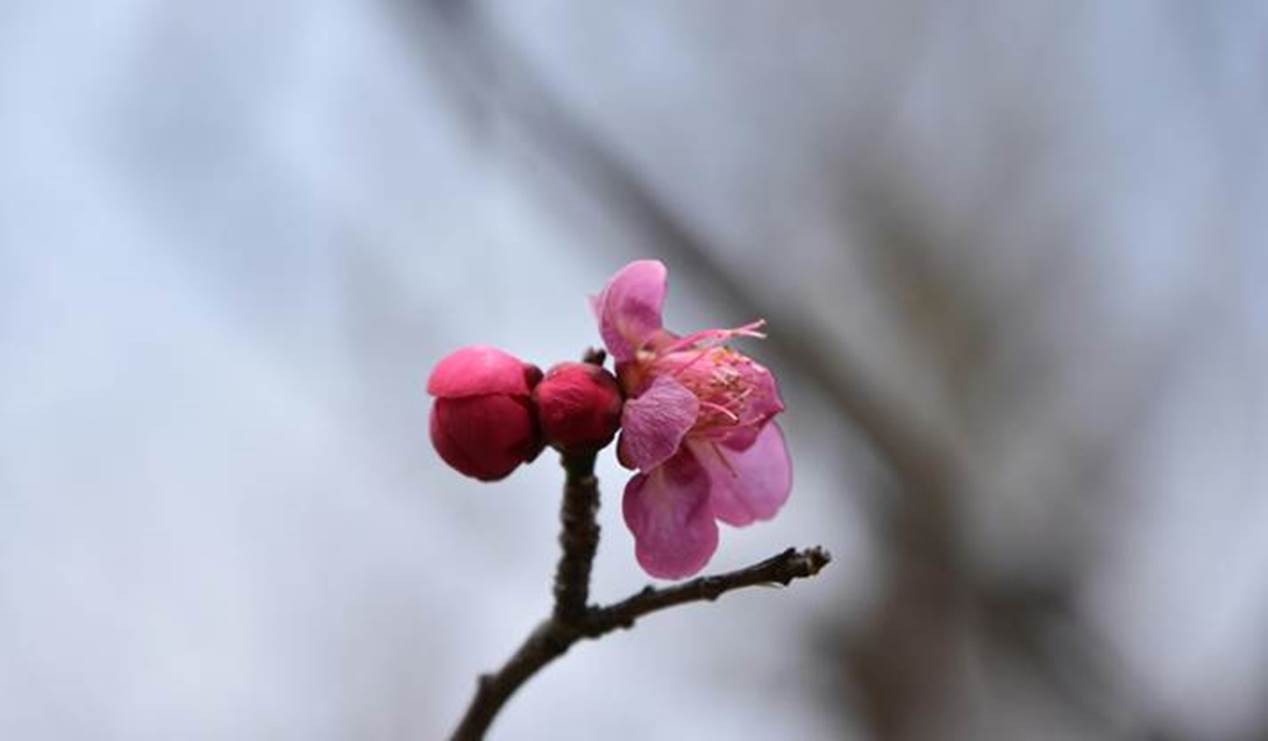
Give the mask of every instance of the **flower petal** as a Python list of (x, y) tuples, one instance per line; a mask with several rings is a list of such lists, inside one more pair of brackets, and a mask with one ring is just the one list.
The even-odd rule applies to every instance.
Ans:
[(740, 413), (734, 430), (723, 434), (720, 441), (723, 445), (736, 451), (742, 451), (748, 448), (766, 428), (773, 417), (785, 410), (785, 406), (779, 393), (778, 384), (768, 369), (753, 361), (746, 369), (746, 382), (751, 391)]
[(749, 357), (727, 347), (708, 347), (697, 350), (682, 350), (657, 356), (646, 373), (653, 377), (671, 376), (693, 392), (701, 403), (701, 413), (692, 432), (693, 437), (706, 437), (739, 450), (746, 448), (753, 442), (769, 420), (785, 409), (773, 373)]
[(485, 481), (493, 481), (506, 477), (520, 464), (532, 460), (540, 450), (541, 444), (527, 401), (499, 394), (453, 398), (439, 398), (433, 404), (429, 426), (433, 445), (443, 460), (463, 474)]
[(739, 450), (726, 444), (706, 441), (693, 442), (689, 445), (709, 475), (711, 486), (711, 506), (716, 517), (730, 525), (743, 526), (758, 520), (771, 519), (787, 500), (791, 490), (791, 465), (782, 432), (776, 423), (768, 423), (745, 449)]
[(433, 396), (444, 398), (456, 398), (489, 394), (528, 395), (542, 376), (540, 370), (497, 348), (483, 345), (475, 345), (461, 348), (444, 357), (432, 370), (427, 383), (427, 392)]
[(623, 516), (635, 539), (637, 560), (646, 572), (653, 577), (668, 579), (684, 578), (701, 570), (716, 550), (718, 542), (718, 529), (710, 504), (709, 479), (697, 460), (686, 450), (650, 473), (635, 475), (626, 486), (623, 502)]
[(617, 362), (632, 360), (638, 350), (662, 328), (661, 309), (667, 289), (667, 270), (663, 263), (655, 260), (642, 260), (629, 263), (614, 275), (605, 288), (591, 303), (599, 321), (600, 334), (608, 350)]
[(646, 472), (662, 464), (678, 450), (684, 437), (694, 424), (699, 414), (699, 401), (691, 391), (671, 376), (658, 376), (640, 396), (626, 401), (622, 413), (622, 430), (618, 454), (623, 462)]

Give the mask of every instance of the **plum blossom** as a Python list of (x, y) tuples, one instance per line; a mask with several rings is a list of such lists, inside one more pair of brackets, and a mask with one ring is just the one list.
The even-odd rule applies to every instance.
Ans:
[(788, 498), (791, 487), (791, 467), (782, 432), (771, 419), (785, 409), (773, 377), (765, 367), (723, 344), (736, 337), (761, 337), (762, 320), (734, 329), (709, 329), (681, 337), (664, 329), (660, 313), (667, 288), (667, 268), (657, 260), (633, 261), (618, 272), (592, 301), (603, 341), (616, 363), (617, 376), (626, 396), (617, 453), (622, 464), (639, 472), (625, 486), (623, 516), (635, 539), (637, 562), (652, 576), (670, 579), (683, 578), (701, 570), (718, 547), (718, 520), (737, 527), (772, 518)]

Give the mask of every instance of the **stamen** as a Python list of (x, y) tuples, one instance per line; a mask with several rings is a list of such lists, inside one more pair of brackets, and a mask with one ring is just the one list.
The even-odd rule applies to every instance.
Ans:
[(699, 400), (700, 405), (717, 412), (727, 417), (733, 422), (738, 422), (740, 417), (726, 407), (722, 405), (712, 402), (701, 400)]
[[(729, 365), (717, 365), (713, 371), (713, 378), (720, 384), (724, 386), (731, 385), (733, 382), (742, 377), (740, 373), (734, 368)], [(727, 358), (732, 360), (734, 358)]]
[(739, 476), (727, 458), (723, 455), (716, 442), (710, 442), (710, 446), (719, 460), (730, 473), (734, 477)]
[(707, 347), (700, 350), (699, 353), (690, 360), (674, 370), (672, 375), (677, 376), (681, 374), (691, 367), (706, 356), (712, 348)]
[(750, 337), (760, 339), (764, 339), (767, 335), (759, 330), (767, 324), (763, 318), (742, 326), (731, 329), (712, 329), (700, 331), (679, 339), (661, 350), (662, 354), (699, 346), (710, 347), (721, 344), (733, 337)]

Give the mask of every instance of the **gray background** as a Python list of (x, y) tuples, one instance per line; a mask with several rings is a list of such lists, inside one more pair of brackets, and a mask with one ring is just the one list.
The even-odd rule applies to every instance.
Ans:
[[(466, 703), (475, 674), (499, 663), (548, 607), (560, 473), (549, 455), (495, 487), (465, 480), (444, 467), (427, 444), (424, 381), (431, 364), (455, 346), (484, 341), (546, 366), (598, 341), (584, 298), (629, 258), (660, 257), (671, 266), (670, 325), (685, 330), (769, 318), (772, 341), (745, 347), (781, 374), (796, 486), (776, 521), (725, 533), (711, 568), (735, 568), (791, 545), (825, 544), (837, 558), (818, 580), (659, 615), (630, 632), (576, 648), (517, 695), (493, 729), (497, 738), (1257, 739), (1268, 735), (1268, 384), (1268, 254), (1268, 14), (1259, 2), (744, 2), (170, 2), (118, 0), (87, 4), (9, 0), (0, 9), (0, 737), (11, 739), (399, 739), (442, 737)], [(616, 504), (626, 475), (606, 455), (596, 596), (613, 600), (644, 585)]]

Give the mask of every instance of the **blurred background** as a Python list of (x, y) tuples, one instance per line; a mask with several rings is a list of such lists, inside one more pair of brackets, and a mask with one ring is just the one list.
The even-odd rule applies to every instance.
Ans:
[[(440, 739), (466, 705), (477, 673), (496, 667), (549, 608), (561, 473), (549, 454), (495, 487), (466, 480), (443, 466), (427, 442), (424, 380), (433, 362), (458, 345), (489, 342), (546, 367), (599, 341), (584, 298), (627, 260), (655, 256), (671, 267), (668, 324), (683, 330), (769, 319), (771, 339), (744, 347), (780, 375), (797, 484), (776, 521), (725, 533), (710, 569), (734, 569), (791, 545), (824, 544), (837, 559), (818, 579), (660, 614), (621, 634), (577, 647), (514, 696), (490, 735), (505, 739), (1268, 739), (1268, 154), (1268, 8), (1257, 2), (639, 2), (403, 0), (6, 2), (0, 8), (0, 737), (7, 739)], [(605, 453), (596, 598), (616, 599), (644, 585), (617, 505), (626, 474)]]

